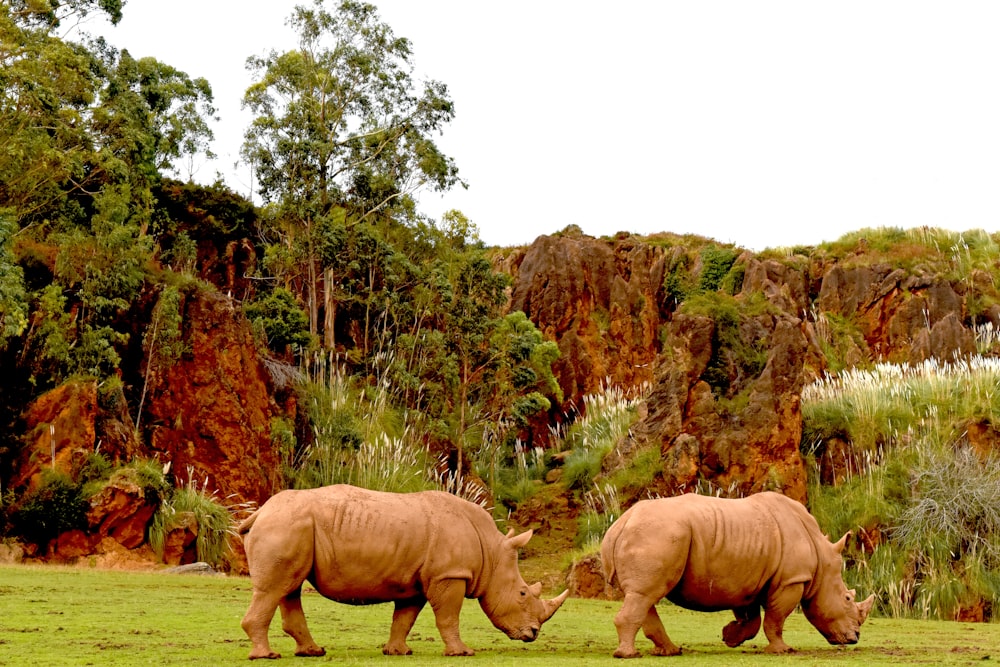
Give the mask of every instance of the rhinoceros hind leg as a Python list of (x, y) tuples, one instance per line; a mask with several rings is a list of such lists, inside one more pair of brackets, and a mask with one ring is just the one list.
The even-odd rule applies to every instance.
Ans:
[(309, 631), (303, 611), (301, 601), (301, 586), (295, 590), (289, 593), (280, 600), (280, 605), (282, 620), (282, 630), (296, 641), (295, 655), (302, 657), (319, 657), (325, 655), (325, 650), (316, 644)]
[(681, 654), (681, 649), (672, 642), (666, 632), (654, 604), (649, 610), (643, 623), (642, 628), (645, 636), (654, 643), (654, 648), (650, 654), (660, 656), (673, 656)]
[[(614, 619), (619, 639), (619, 645), (613, 655), (618, 658), (630, 658), (639, 657), (640, 653), (635, 649), (635, 637), (640, 627), (644, 627), (648, 630), (652, 630), (655, 636), (655, 623), (647, 623), (650, 614), (655, 612), (653, 608), (658, 598), (638, 593), (626, 592), (623, 604)], [(663, 635), (667, 636), (664, 630)]]
[(734, 609), (735, 620), (724, 626), (722, 634), (724, 642), (731, 649), (756, 636), (761, 626), (760, 607), (754, 606)]
[(279, 601), (275, 596), (256, 589), (253, 593), (251, 603), (241, 623), (242, 627), (252, 643), (252, 648), (248, 659), (275, 659), (280, 658), (280, 654), (271, 650), (268, 638), (268, 629)]
[(426, 598), (422, 596), (405, 600), (397, 600), (395, 604), (389, 640), (383, 648), (383, 655), (411, 655), (412, 651), (406, 643), (406, 638), (416, 619), (426, 602)]

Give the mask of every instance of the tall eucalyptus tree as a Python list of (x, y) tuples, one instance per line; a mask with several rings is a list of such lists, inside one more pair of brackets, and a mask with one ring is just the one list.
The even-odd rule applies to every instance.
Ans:
[(328, 9), (329, 0), (316, 0), (309, 6), (296, 6), (288, 22), (299, 37), (297, 49), (248, 58), (247, 66), (257, 79), (245, 92), (244, 105), (256, 114), (245, 136), (242, 156), (253, 167), (261, 196), (275, 207), (276, 239), (296, 261), (280, 263), (285, 267), (302, 266), (312, 333), (319, 331), (319, 273), (325, 270), (325, 343), (332, 345), (337, 277), (333, 266), (324, 266), (322, 247), (330, 245), (329, 235), (339, 244), (346, 228), (388, 218), (412, 203), (412, 193), (421, 188), (445, 190), (460, 182), (455, 164), (437, 148), (434, 138), (455, 115), (445, 84), (430, 80), (420, 85), (413, 79), (410, 41), (396, 36), (370, 3), (345, 0)]

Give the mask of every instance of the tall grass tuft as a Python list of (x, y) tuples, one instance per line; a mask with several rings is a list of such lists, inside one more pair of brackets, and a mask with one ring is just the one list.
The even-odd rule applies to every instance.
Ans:
[(566, 488), (587, 490), (593, 486), (593, 480), (600, 472), (603, 459), (627, 433), (630, 426), (635, 421), (637, 408), (645, 388), (636, 395), (629, 395), (620, 387), (612, 386), (609, 379), (600, 393), (583, 396), (584, 412), (561, 436), (559, 448), (570, 452), (565, 459), (562, 476), (563, 483)]
[(192, 516), (197, 524), (197, 536), (195, 544), (197, 559), (213, 566), (223, 563), (227, 554), (229, 536), (234, 534), (234, 513), (246, 509), (244, 504), (232, 504), (228, 506), (219, 499), (214, 491), (209, 491), (207, 478), (201, 485), (193, 478), (193, 471), (188, 469), (188, 483), (172, 492), (171, 496), (163, 501), (155, 514), (149, 529), (149, 543), (158, 557), (163, 558), (166, 537), (170, 530), (177, 526), (181, 517)]

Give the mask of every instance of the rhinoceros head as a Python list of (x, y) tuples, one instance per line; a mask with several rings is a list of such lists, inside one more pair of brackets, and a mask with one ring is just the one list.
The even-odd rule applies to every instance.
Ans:
[(836, 543), (829, 545), (831, 557), (827, 558), (827, 554), (820, 554), (821, 562), (828, 565), (818, 568), (814, 595), (802, 600), (802, 608), (807, 618), (831, 644), (856, 644), (860, 636), (860, 629), (871, 609), (874, 601), (874, 594), (861, 603), (856, 602), (856, 592), (846, 588), (841, 575), (842, 552), (850, 533)]
[(485, 592), (479, 599), (481, 607), (496, 628), (502, 631), (512, 639), (530, 642), (537, 638), (541, 625), (551, 617), (568, 596), (568, 590), (550, 601), (539, 598), (542, 587), (541, 582), (529, 585), (524, 581), (517, 566), (517, 550), (525, 545), (533, 534), (531, 530), (516, 536), (511, 530), (503, 540), (498, 554), (494, 554), (496, 566), (486, 586)]

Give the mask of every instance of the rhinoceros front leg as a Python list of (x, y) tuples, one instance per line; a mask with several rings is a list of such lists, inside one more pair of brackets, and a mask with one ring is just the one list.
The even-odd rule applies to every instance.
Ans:
[(739, 608), (733, 610), (736, 619), (728, 624), (723, 629), (723, 641), (729, 647), (736, 647), (756, 636), (761, 626), (760, 605), (754, 605), (749, 607)]
[(786, 653), (794, 650), (785, 643), (782, 636), (784, 623), (787, 618), (801, 601), (804, 590), (804, 584), (795, 584), (783, 587), (769, 597), (766, 604), (763, 622), (764, 631), (769, 643), (765, 649), (766, 653)]
[(404, 600), (397, 600), (395, 604), (389, 640), (383, 648), (383, 655), (411, 655), (412, 651), (406, 643), (406, 639), (419, 613), (426, 603), (427, 599), (421, 596)]
[(461, 608), (465, 597), (466, 585), (465, 580), (443, 580), (432, 583), (428, 588), (427, 597), (433, 609), (438, 630), (445, 644), (444, 656), (469, 656), (474, 655), (474, 651), (461, 640), (459, 632), (459, 621)]
[(295, 656), (318, 657), (325, 655), (325, 650), (316, 644), (309, 631), (303, 611), (301, 601), (301, 586), (297, 589), (285, 596), (280, 603), (282, 618), (282, 630), (296, 641)]

